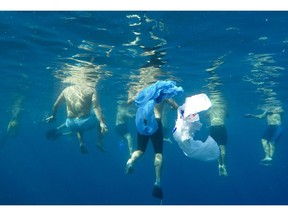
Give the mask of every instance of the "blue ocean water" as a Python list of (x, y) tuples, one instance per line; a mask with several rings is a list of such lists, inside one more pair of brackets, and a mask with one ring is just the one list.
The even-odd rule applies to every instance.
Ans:
[[(227, 162), (228, 177), (218, 176), (218, 162), (201, 162), (185, 156), (173, 138), (171, 133), (176, 119), (176, 111), (168, 111), (166, 119), (168, 135), (171, 142), (164, 142), (162, 184), (164, 194), (163, 205), (262, 205), (288, 205), (288, 176), (287, 115), (282, 118), (284, 132), (277, 144), (272, 166), (263, 166), (259, 162), (265, 156), (261, 145), (261, 136), (267, 126), (266, 120), (248, 119), (242, 117), (247, 113), (259, 114), (267, 107), (281, 106), (286, 112), (288, 101), (287, 93), (288, 12), (282, 11), (168, 11), (80, 11), (1, 11), (0, 15), (1, 39), (1, 55), (0, 94), (2, 100), (0, 110), (1, 121), (0, 130), (1, 141), (0, 152), (0, 204), (32, 204), (143, 205), (159, 205), (160, 201), (151, 195), (155, 178), (153, 162), (153, 150), (150, 144), (145, 154), (136, 164), (135, 171), (132, 175), (125, 175), (125, 165), (129, 155), (127, 146), (115, 130), (115, 123), (118, 102), (127, 100), (128, 91), (137, 89), (143, 82), (150, 83), (156, 80), (173, 80), (184, 89), (184, 94), (173, 97), (179, 104), (183, 104), (186, 97), (203, 92), (209, 95), (221, 93), (230, 113), (226, 121), (228, 135), (227, 154)], [(47, 140), (45, 136), (46, 131), (61, 124), (65, 119), (65, 105), (61, 106), (55, 123), (47, 124), (42, 120), (51, 114), (53, 104), (61, 91), (67, 86), (81, 81), (84, 77), (97, 82), (97, 89), (101, 107), (106, 119), (109, 132), (104, 138), (105, 154), (96, 148), (97, 134), (94, 130), (85, 133), (85, 142), (89, 153), (85, 155), (81, 154), (76, 136), (62, 137), (54, 141)], [(19, 112), (17, 130), (13, 135), (5, 133), (9, 122), (15, 112)], [(133, 117), (128, 123), (136, 146), (136, 131)]]

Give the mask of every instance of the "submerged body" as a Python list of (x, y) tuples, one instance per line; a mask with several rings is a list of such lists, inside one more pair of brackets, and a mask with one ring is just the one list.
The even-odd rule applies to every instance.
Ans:
[(283, 132), (282, 125), (282, 116), (281, 116), (283, 112), (281, 108), (279, 109), (280, 108), (269, 111), (265, 111), (261, 114), (257, 115), (252, 114), (248, 114), (244, 115), (244, 117), (249, 118), (256, 118), (260, 119), (266, 117), (267, 124), (268, 126), (264, 132), (261, 138), (261, 141), (265, 156), (261, 161), (261, 164), (266, 165), (271, 165), (275, 152), (275, 145), (279, 140)]
[[(66, 107), (67, 117), (66, 122), (50, 133), (53, 139), (52, 133), (57, 136), (64, 135), (74, 132), (76, 133), (80, 144), (80, 149), (82, 153), (87, 153), (83, 140), (83, 132), (93, 128), (98, 127), (98, 141), (97, 146), (103, 150), (102, 135), (108, 131), (98, 100), (98, 97), (95, 89), (91, 87), (82, 85), (74, 85), (65, 88), (58, 97), (53, 107), (53, 111), (51, 116), (46, 119), (47, 123), (53, 121), (56, 117), (56, 113), (60, 104), (65, 101), (66, 103)], [(65, 127), (69, 129), (69, 131), (64, 133), (61, 132)], [(96, 121), (96, 117), (99, 122)]]

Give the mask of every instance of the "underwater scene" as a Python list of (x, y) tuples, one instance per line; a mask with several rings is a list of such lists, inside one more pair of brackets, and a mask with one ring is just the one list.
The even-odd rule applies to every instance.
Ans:
[(0, 205), (7, 205), (288, 205), (288, 137), (287, 132), (288, 90), (288, 12), (284, 11), (0, 11), (1, 40), (0, 106)]

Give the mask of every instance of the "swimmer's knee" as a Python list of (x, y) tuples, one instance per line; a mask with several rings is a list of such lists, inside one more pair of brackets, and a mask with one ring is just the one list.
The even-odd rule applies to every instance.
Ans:
[(143, 154), (143, 152), (139, 150), (137, 150), (133, 152), (131, 158), (137, 158), (142, 156)]
[(158, 153), (155, 155), (154, 164), (156, 166), (157, 166), (161, 164), (162, 164), (162, 159), (163, 161), (162, 156), (162, 154)]

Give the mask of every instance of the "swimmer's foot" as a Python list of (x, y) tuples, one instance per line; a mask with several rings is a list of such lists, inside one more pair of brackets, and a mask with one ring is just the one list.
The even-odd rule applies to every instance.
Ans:
[(81, 145), (80, 148), (81, 153), (83, 154), (87, 154), (88, 152), (88, 151), (84, 145)]
[(228, 176), (228, 175), (225, 165), (219, 165), (219, 176)]
[(264, 162), (268, 162), (272, 161), (272, 158), (270, 157), (266, 157), (260, 161)]
[(163, 140), (165, 142), (171, 143), (172, 145), (172, 142), (170, 138), (169, 137), (167, 138), (164, 137)]
[(104, 153), (106, 152), (106, 151), (103, 146), (104, 145), (98, 144), (95, 146), (101, 151)]
[(266, 166), (272, 166), (272, 158), (268, 157), (266, 157), (260, 161), (260, 164)]
[(266, 157), (260, 161), (260, 164), (266, 166), (272, 166), (272, 158), (268, 157)]
[(134, 168), (132, 163), (131, 162), (127, 162), (125, 170), (126, 175), (127, 174), (132, 174), (134, 172)]

